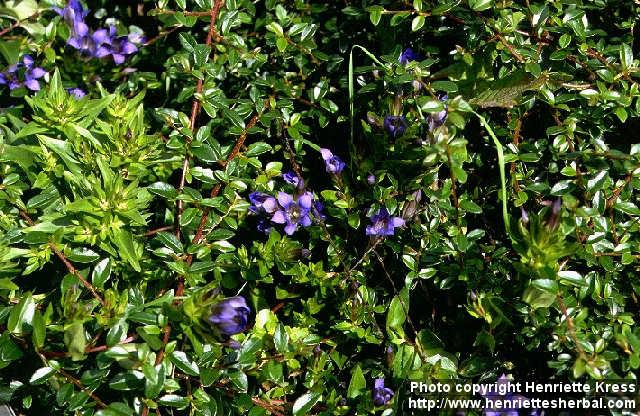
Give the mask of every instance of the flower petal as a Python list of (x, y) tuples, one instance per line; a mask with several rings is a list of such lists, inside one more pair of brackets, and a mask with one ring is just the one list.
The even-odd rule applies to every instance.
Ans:
[(278, 194), (277, 199), (280, 205), (285, 208), (289, 207), (293, 202), (293, 197), (290, 195), (284, 192), (278, 192)]
[(284, 229), (287, 235), (292, 235), (297, 229), (297, 223), (288, 223), (285, 227)]
[(323, 160), (327, 161), (328, 160), (333, 156), (332, 152), (328, 149), (324, 148), (321, 148), (320, 150)]
[(34, 79), (30, 79), (25, 81), (25, 84), (27, 88), (33, 91), (37, 91), (40, 90), (40, 85), (38, 81)]
[(312, 194), (309, 192), (305, 192), (305, 193), (301, 195), (298, 199), (298, 205), (303, 208), (307, 210), (311, 209), (312, 203)]
[(271, 219), (271, 221), (275, 223), (282, 224), (286, 223), (286, 217), (284, 211), (280, 210), (278, 211), (276, 211)]

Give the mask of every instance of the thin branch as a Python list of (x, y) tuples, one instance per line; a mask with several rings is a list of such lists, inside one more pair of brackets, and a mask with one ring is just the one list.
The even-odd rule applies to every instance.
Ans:
[(174, 225), (167, 225), (169, 226), (165, 226), (150, 230), (143, 235), (147, 237), (152, 236), (160, 232), (172, 230), (174, 229)]
[[(232, 150), (223, 165), (225, 165), (238, 155), (248, 135), (249, 130), (254, 127), (262, 113), (257, 113), (250, 119), (245, 128), (237, 140)], [(204, 230), (210, 211), (210, 207), (205, 207), (197, 230), (191, 244), (198, 244), (202, 239), (204, 234)], [(161, 363), (164, 357), (165, 348), (169, 341), (171, 332), (171, 327), (168, 323), (165, 328), (162, 342), (162, 346), (156, 358), (156, 365)], [(175, 294), (176, 299), (174, 303), (178, 304), (184, 293), (184, 276), (179, 276)], [(221, 190), (222, 184), (218, 184), (211, 189), (210, 197), (215, 198)], [(146, 405), (143, 409), (142, 416), (148, 416), (148, 408)], [(189, 255), (186, 260), (189, 266), (193, 260), (193, 256)]]
[[(210, 16), (209, 29), (205, 43), (210, 48), (215, 35), (216, 38), (216, 23), (220, 10), (224, 4), (224, 0), (215, 0), (214, 5), (208, 13)], [(191, 117), (190, 118), (190, 128), (194, 136), (196, 132), (196, 122), (201, 106), (201, 104), (197, 96), (202, 93), (203, 85), (203, 79), (198, 79), (196, 87), (196, 93), (193, 100)], [(170, 339), (171, 329), (170, 322), (164, 327), (164, 334), (161, 348), (156, 357), (156, 366), (164, 360), (165, 348)], [(183, 210), (183, 201), (178, 200), (176, 204), (176, 211), (174, 220), (175, 234), (179, 239), (181, 234), (180, 224), (180, 220)], [(186, 173), (189, 167), (189, 156), (187, 152), (184, 157), (181, 176), (179, 184), (179, 192), (183, 192), (185, 181)], [(184, 294), (184, 276), (179, 276), (175, 294), (178, 299)], [(148, 416), (149, 411), (149, 407), (145, 404), (141, 413), (144, 416)], [(191, 255), (187, 261), (191, 264)], [(188, 144), (192, 140), (187, 137)], [(174, 304), (180, 301), (175, 299)]]
[(101, 400), (98, 396), (88, 389), (77, 379), (62, 369), (56, 370), (69, 381), (75, 385), (92, 399), (93, 399), (100, 408), (106, 408), (107, 406), (105, 402)]
[[(209, 29), (205, 43), (207, 47), (211, 48), (213, 40), (216, 35), (216, 22), (220, 11), (224, 3), (224, 0), (216, 0), (212, 8), (208, 13), (210, 17)], [(194, 136), (196, 132), (196, 120), (201, 108), (201, 103), (197, 96), (201, 94), (203, 89), (203, 79), (198, 79), (196, 87), (195, 96), (193, 100), (190, 121), (190, 128)], [(180, 221), (184, 209), (182, 199), (176, 200), (175, 227), (175, 234), (179, 239), (181, 230)], [(184, 157), (181, 176), (179, 183), (178, 193), (182, 193), (184, 188), (186, 173), (189, 167), (190, 161), (188, 151)], [(186, 140), (188, 145), (191, 141), (191, 138), (187, 137)]]
[(6, 34), (12, 30), (18, 27), (23, 23), (38, 16), (40, 12), (37, 12), (32, 15), (22, 20), (18, 20), (5, 29), (0, 30), (0, 37), (4, 36)]
[[(86, 280), (78, 271), (74, 266), (67, 258), (64, 254), (53, 242), (48, 243), (49, 246), (60, 260), (61, 260), (67, 269), (69, 273), (75, 276), (83, 285), (86, 288), (90, 291), (95, 299), (99, 301), (102, 306), (106, 306), (104, 299), (99, 295), (93, 285)], [(20, 216), (31, 226), (35, 225), (35, 223), (25, 211), (20, 210)]]
[[(63, 358), (69, 356), (68, 352), (58, 351), (42, 351), (41, 354), (47, 358)], [(111, 347), (104, 345), (93, 347), (88, 346), (84, 349), (86, 353), (92, 353), (105, 351)], [(137, 335), (132, 335), (115, 345), (121, 345), (131, 343), (137, 339)]]

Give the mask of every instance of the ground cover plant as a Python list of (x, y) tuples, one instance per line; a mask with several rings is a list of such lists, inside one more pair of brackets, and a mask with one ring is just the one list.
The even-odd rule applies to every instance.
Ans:
[[(0, 2), (0, 400), (26, 415), (305, 415), (408, 414), (409, 382), (445, 379), (491, 383), (504, 374), (515, 380), (589, 380), (636, 379), (640, 362), (638, 258), (640, 254), (638, 191), (640, 184), (638, 3), (633, 1), (355, 0), (220, 0), (98, 1), (9, 0)], [(500, 414), (484, 409), (465, 409), (465, 414)]]

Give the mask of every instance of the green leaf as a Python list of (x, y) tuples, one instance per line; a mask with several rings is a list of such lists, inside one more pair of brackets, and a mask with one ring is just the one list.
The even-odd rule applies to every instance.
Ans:
[(372, 6), (368, 8), (369, 12), (369, 17), (371, 22), (374, 26), (378, 25), (381, 19), (384, 8), (381, 6)]
[(141, 270), (140, 265), (138, 261), (138, 256), (135, 249), (133, 237), (131, 233), (124, 229), (119, 229), (114, 232), (115, 242), (118, 247), (120, 256), (124, 259), (128, 261), (131, 266), (138, 272), (142, 271)]
[(420, 29), (424, 26), (425, 22), (425, 17), (421, 15), (417, 15), (412, 21), (411, 28), (414, 32)]
[(436, 113), (442, 111), (444, 108), (444, 104), (442, 101), (435, 99), (427, 98), (424, 102), (420, 102), (420, 109), (424, 112), (432, 113)]
[(197, 376), (200, 374), (198, 365), (194, 362), (190, 361), (186, 354), (181, 351), (173, 351), (169, 356), (171, 362), (179, 369), (187, 375)]
[(22, 334), (30, 332), (34, 315), (36, 305), (30, 292), (28, 292), (23, 294), (18, 304), (12, 307), (9, 316), (7, 324), (7, 329), (14, 334)]
[(96, 288), (101, 289), (104, 287), (104, 283), (109, 280), (111, 273), (111, 258), (105, 258), (99, 262), (94, 268), (91, 281)]
[(551, 306), (556, 300), (556, 294), (548, 291), (540, 289), (534, 286), (529, 286), (525, 291), (522, 297), (524, 301), (530, 305), (534, 309), (541, 308), (545, 308)]
[(100, 255), (94, 251), (88, 248), (84, 247), (77, 247), (68, 252), (67, 255), (68, 259), (73, 262), (84, 263), (91, 263), (95, 261), (100, 258)]
[(399, 334), (403, 334), (403, 326), (406, 320), (406, 312), (405, 305), (403, 305), (403, 300), (398, 296), (394, 296), (391, 302), (388, 310), (386, 324), (387, 328), (393, 329)]
[(163, 396), (158, 399), (158, 404), (164, 406), (175, 407), (173, 408), (183, 409), (190, 405), (190, 401), (188, 398), (181, 396), (173, 394), (168, 394)]
[(460, 207), (466, 211), (469, 212), (476, 214), (481, 214), (482, 212), (482, 208), (474, 202), (469, 200), (460, 200)]
[(215, 269), (216, 267), (216, 263), (211, 261), (204, 261), (202, 262), (195, 262), (191, 265), (190, 270), (191, 273), (204, 273), (209, 272)]
[(633, 66), (633, 52), (631, 47), (627, 44), (622, 44), (620, 47), (620, 60), (622, 67), (623, 71)]
[(146, 363), (143, 366), (142, 370), (145, 377), (145, 396), (150, 398), (154, 398), (158, 396), (161, 391), (165, 381), (165, 367), (161, 364), (154, 366), (150, 364)]
[(531, 282), (531, 284), (535, 287), (542, 290), (547, 291), (551, 293), (557, 293), (558, 289), (558, 285), (557, 285), (556, 281), (548, 279), (537, 279)]
[(246, 156), (249, 157), (254, 157), (272, 150), (272, 146), (266, 143), (262, 142), (256, 142), (258, 143), (254, 143), (249, 146), (246, 152)]
[(293, 416), (303, 415), (307, 415), (310, 411), (313, 406), (318, 402), (322, 395), (318, 392), (315, 391), (311, 391), (306, 393), (301, 396), (294, 402), (293, 409)]
[(32, 339), (34, 346), (37, 351), (40, 350), (44, 346), (46, 337), (46, 328), (44, 318), (39, 310), (35, 310), (32, 323), (33, 326)]
[(72, 360), (77, 361), (84, 359), (85, 355), (86, 341), (86, 336), (82, 322), (75, 322), (65, 328), (64, 335), (64, 342), (67, 347), (68, 351), (71, 356)]
[(616, 202), (613, 207), (617, 210), (630, 215), (640, 215), (640, 210), (637, 206), (637, 205), (632, 202), (628, 201), (623, 201), (619, 202)]
[(29, 381), (30, 384), (35, 385), (41, 384), (47, 381), (55, 372), (53, 368), (49, 366), (40, 368), (34, 372)]
[(12, 340), (9, 332), (5, 331), (0, 337), (0, 369), (5, 368), (14, 361), (20, 359), (23, 355), (22, 351)]
[(356, 365), (351, 374), (352, 374), (350, 382), (348, 387), (347, 394), (347, 398), (355, 398), (361, 395), (366, 389), (366, 381), (362, 372), (360, 365)]
[(458, 91), (458, 86), (455, 82), (449, 81), (435, 81), (431, 83), (431, 87), (435, 90), (439, 90), (444, 91), (450, 93), (454, 93)]
[(475, 11), (481, 11), (490, 9), (493, 5), (493, 0), (469, 0), (469, 6)]
[(276, 350), (280, 353), (284, 353), (288, 350), (288, 346), (289, 338), (286, 329), (283, 325), (279, 323), (276, 328), (274, 335), (274, 343)]
[(280, 52), (284, 52), (286, 49), (288, 45), (288, 42), (286, 38), (282, 37), (278, 37), (276, 41), (276, 44), (277, 48)]
[(159, 232), (155, 239), (161, 244), (170, 249), (173, 253), (177, 254), (181, 254), (184, 252), (184, 248), (180, 240), (173, 233), (163, 232)]
[(152, 193), (163, 197), (166, 199), (172, 200), (176, 198), (178, 194), (177, 190), (171, 185), (167, 183), (161, 182), (155, 182), (146, 188)]
[(560, 280), (560, 283), (567, 284), (580, 287), (588, 287), (589, 285), (585, 279), (583, 278), (581, 274), (575, 271), (559, 271), (558, 276)]

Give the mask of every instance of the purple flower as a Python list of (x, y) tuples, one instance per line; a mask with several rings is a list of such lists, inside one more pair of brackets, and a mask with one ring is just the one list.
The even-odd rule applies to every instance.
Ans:
[(56, 13), (63, 17), (63, 18), (72, 31), (72, 36), (86, 36), (90, 30), (83, 19), (88, 15), (89, 10), (84, 8), (80, 2), (76, 0), (70, 0), (68, 4), (62, 9), (55, 7), (53, 8)]
[(384, 386), (384, 378), (379, 378), (374, 380), (373, 399), (375, 405), (380, 406), (385, 405), (394, 395), (393, 390)]
[(340, 174), (345, 167), (345, 163), (337, 156), (333, 155), (331, 151), (325, 148), (321, 148), (320, 150), (322, 157), (325, 162), (326, 170), (329, 173), (336, 174)]
[(260, 192), (253, 192), (248, 196), (251, 203), (249, 210), (254, 214), (259, 216), (259, 221), (257, 227), (258, 230), (265, 233), (269, 233), (271, 230), (270, 216), (277, 210), (278, 206), (275, 198), (267, 194)]
[(367, 182), (370, 186), (371, 185), (375, 184), (376, 180), (376, 178), (373, 174), (369, 174), (367, 177)]
[[(520, 401), (524, 401), (528, 400), (526, 397), (515, 394), (510, 391), (510, 381), (506, 375), (502, 373), (502, 375), (492, 387), (493, 387), (490, 391), (484, 394), (481, 394), (486, 400), (489, 406), (493, 404), (495, 400)], [(485, 409), (484, 414), (486, 416), (518, 416), (519, 414), (517, 405), (512, 408), (499, 408), (501, 409), (489, 408)], [(532, 416), (538, 416), (538, 411), (533, 409), (529, 414)]]
[(83, 35), (77, 34), (69, 37), (67, 44), (76, 49), (86, 56), (96, 58), (102, 58), (108, 56), (110, 53), (111, 43), (111, 39), (106, 29), (100, 29), (92, 33), (86, 33)]
[(402, 226), (406, 223), (401, 217), (392, 217), (384, 206), (376, 214), (371, 217), (372, 225), (366, 226), (366, 235), (375, 236), (389, 236), (394, 235), (394, 228)]
[(267, 194), (260, 192), (253, 192), (249, 195), (249, 199), (251, 203), (250, 211), (256, 214), (267, 213), (271, 214), (275, 212), (277, 208), (277, 202), (275, 198)]
[(75, 99), (80, 99), (86, 95), (85, 91), (78, 87), (74, 87), (76, 88), (67, 88), (67, 92), (71, 95), (73, 95)]
[(444, 103), (444, 109), (439, 112), (430, 114), (427, 118), (428, 125), (429, 127), (429, 131), (433, 131), (434, 129), (443, 125), (446, 120), (447, 116), (447, 111), (448, 107), (446, 102), (448, 99), (448, 94), (438, 94), (438, 99)]
[(304, 180), (300, 177), (294, 172), (292, 171), (286, 172), (288, 173), (283, 174), (283, 179), (288, 183), (293, 185), (297, 188), (300, 189), (304, 188)]
[(24, 55), (22, 61), (16, 64), (9, 66), (6, 71), (0, 74), (0, 85), (8, 85), (10, 90), (13, 90), (25, 86), (30, 90), (35, 91), (40, 90), (40, 85), (38, 79), (43, 77), (46, 73), (46, 71), (40, 67), (34, 67), (34, 59), (29, 55)]
[(521, 220), (524, 225), (527, 225), (529, 222), (529, 216), (527, 212), (524, 208), (525, 207), (521, 207)]
[(227, 335), (231, 335), (243, 332), (246, 328), (250, 311), (245, 299), (240, 296), (223, 299), (220, 303), (219, 303), (213, 307), (211, 316), (208, 318), (209, 322), (216, 326), (220, 333)]
[(384, 124), (383, 122), (384, 127), (387, 131), (393, 138), (397, 138), (402, 136), (405, 132), (408, 126), (407, 123), (406, 118), (403, 116), (386, 115), (384, 119)]
[(326, 215), (324, 215), (323, 210), (324, 210), (324, 206), (321, 201), (317, 200), (315, 200), (313, 204), (313, 213), (315, 217), (321, 220), (325, 220), (326, 219)]
[(110, 26), (109, 30), (110, 42), (110, 53), (115, 63), (119, 65), (123, 63), (128, 55), (132, 55), (138, 51), (137, 46), (133, 42), (129, 40), (129, 38), (141, 40), (138, 34), (131, 34), (128, 36), (117, 36), (116, 29), (114, 26)]
[(562, 204), (562, 200), (561, 198), (557, 198), (552, 205), (551, 214), (547, 222), (550, 229), (553, 230), (557, 228), (559, 224), (560, 215)]
[(136, 33), (131, 33), (125, 36), (118, 36), (114, 26), (110, 26), (109, 29), (101, 29), (91, 32), (84, 20), (88, 13), (88, 10), (84, 9), (81, 3), (76, 0), (71, 0), (63, 9), (57, 8), (53, 9), (62, 17), (70, 28), (71, 34), (67, 42), (67, 44), (80, 51), (83, 55), (94, 58), (102, 58), (111, 55), (115, 63), (119, 65), (123, 63), (128, 55), (132, 55), (138, 51), (137, 44), (141, 44), (145, 42), (145, 38), (142, 34)]
[(412, 49), (410, 48), (406, 48), (400, 55), (398, 60), (401, 65), (405, 65), (412, 61), (418, 59), (418, 55), (414, 53)]
[(286, 224), (284, 229), (287, 235), (292, 235), (297, 229), (298, 225), (302, 225), (304, 228), (312, 224), (309, 215), (312, 205), (313, 198), (311, 192), (306, 192), (299, 196), (296, 202), (291, 195), (283, 192), (279, 192), (277, 198), (278, 202), (281, 207), (281, 209), (275, 212), (271, 220), (273, 222), (279, 224)]

